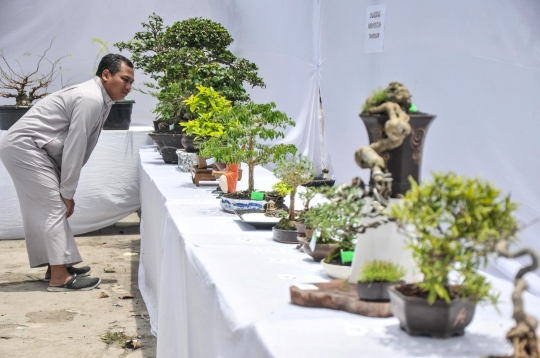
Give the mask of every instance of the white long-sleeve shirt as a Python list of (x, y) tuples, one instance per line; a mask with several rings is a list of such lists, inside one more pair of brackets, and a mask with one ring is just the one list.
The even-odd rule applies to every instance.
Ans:
[(95, 146), (113, 103), (102, 84), (100, 77), (95, 77), (92, 80), (60, 90), (47, 96), (36, 104), (16, 123), (9, 130), (6, 140), (12, 144), (24, 137), (29, 138), (40, 148), (44, 150), (60, 170), (60, 194), (67, 199), (73, 199), (79, 179), (81, 170), (88, 160)]

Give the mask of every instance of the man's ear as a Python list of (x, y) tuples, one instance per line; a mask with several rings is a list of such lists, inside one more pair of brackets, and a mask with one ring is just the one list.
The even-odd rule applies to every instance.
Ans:
[(101, 76), (103, 80), (108, 80), (111, 76), (112, 78), (112, 76), (109, 70), (108, 69), (104, 69), (102, 72), (102, 76)]

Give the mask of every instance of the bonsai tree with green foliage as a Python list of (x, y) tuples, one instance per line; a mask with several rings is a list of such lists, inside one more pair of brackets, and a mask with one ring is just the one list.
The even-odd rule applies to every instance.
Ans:
[[(511, 240), (518, 228), (513, 214), (518, 206), (510, 200), (510, 195), (502, 195), (500, 190), (490, 183), (476, 178), (468, 178), (448, 172), (433, 174), (433, 180), (423, 181), (420, 185), (410, 178), (411, 187), (401, 204), (392, 205), (390, 209), (391, 215), (404, 229), (410, 225), (413, 229), (407, 231), (410, 238), (408, 246), (412, 251), (413, 259), (424, 276), (424, 280), (416, 284), (427, 296), (428, 301), (432, 304), (436, 300), (444, 300), (449, 303), (454, 298), (468, 299), (474, 302), (486, 300), (496, 303), (498, 296), (491, 292), (491, 285), (478, 271), (481, 265), (486, 263), (488, 256), (495, 253), (497, 244), (502, 240)], [(457, 280), (451, 279), (451, 272), (457, 273)]]
[(315, 197), (318, 192), (317, 188), (313, 187), (307, 187), (306, 186), (305, 191), (299, 192), (299, 197), (302, 202), (304, 206), (302, 210), (296, 219), (297, 222), (304, 223), (308, 229), (314, 229), (309, 225), (307, 225), (305, 218), (306, 214), (310, 209), (311, 200)]
[[(36, 55), (29, 53), (25, 53), (25, 56), (37, 56), (37, 62), (34, 69), (29, 71), (24, 72), (18, 61), (13, 61), (17, 64), (17, 68), (9, 63), (1, 48), (0, 51), (0, 60), (4, 63), (0, 67), (0, 91), (0, 97), (7, 98), (15, 98), (15, 106), (31, 106), (33, 102), (49, 95), (48, 88), (60, 75), (61, 78), (63, 71), (61, 65), (61, 60), (72, 55), (68, 54), (63, 56), (54, 61), (50, 60), (46, 57), (54, 42), (54, 36), (47, 49), (40, 55)], [(45, 71), (41, 72), (44, 67)]]
[(246, 163), (248, 167), (248, 195), (254, 191), (254, 168), (258, 165), (264, 165), (271, 162), (277, 162), (288, 154), (295, 154), (297, 149), (293, 144), (272, 144), (272, 142), (284, 137), (283, 129), (296, 124), (283, 112), (276, 110), (276, 106), (273, 102), (268, 104), (257, 104), (250, 102), (248, 103), (234, 106), (228, 110), (217, 113), (213, 116), (213, 120), (223, 123), (227, 130), (222, 136), (209, 138), (200, 145), (200, 155), (206, 157), (214, 157), (218, 162), (229, 163)]
[(144, 31), (137, 32), (131, 41), (115, 43), (117, 49), (131, 51), (131, 59), (137, 68), (141, 69), (153, 79), (156, 83), (144, 83), (159, 101), (154, 111), (159, 119), (175, 124), (180, 121), (190, 120), (194, 117), (183, 101), (196, 92), (196, 87), (200, 85), (213, 88), (235, 104), (248, 102), (249, 96), (242, 84), (246, 83), (253, 86), (264, 87), (264, 82), (257, 74), (258, 67), (248, 60), (236, 57), (228, 48), (233, 39), (225, 28), (220, 24), (207, 19), (193, 18), (177, 22), (170, 26), (165, 26), (161, 17), (153, 13), (147, 23), (142, 24)]
[(231, 108), (231, 101), (227, 99), (211, 87), (197, 86), (197, 95), (192, 95), (183, 102), (189, 106), (189, 110), (197, 116), (194, 120), (179, 123), (183, 126), (186, 134), (194, 136), (196, 141), (201, 139), (213, 137), (221, 137), (228, 129), (227, 125), (235, 124), (228, 122), (220, 121), (215, 118), (215, 114), (225, 111)]
[(288, 220), (296, 220), (295, 207), (295, 199), (298, 187), (302, 184), (312, 180), (315, 176), (313, 162), (301, 154), (295, 155), (288, 155), (282, 158), (276, 163), (276, 167), (273, 172), (277, 178), (287, 185), (290, 189), (289, 196), (290, 194), (289, 211)]
[(367, 262), (361, 267), (360, 274), (358, 278), (359, 282), (367, 283), (380, 282), (398, 282), (404, 277), (406, 273), (405, 269), (401, 266), (397, 264), (388, 261), (380, 260), (373, 260)]

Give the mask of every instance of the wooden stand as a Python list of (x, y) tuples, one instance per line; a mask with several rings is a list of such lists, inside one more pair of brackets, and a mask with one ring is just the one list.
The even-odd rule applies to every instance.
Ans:
[[(192, 181), (198, 188), (201, 181), (216, 181), (217, 179), (223, 172), (214, 171), (211, 169), (201, 169), (196, 165), (192, 165), (191, 168)], [(242, 170), (240, 169), (238, 173), (238, 181), (240, 181), (242, 177)]]
[(393, 317), (390, 302), (373, 302), (363, 301), (359, 299), (357, 288), (357, 284), (351, 284), (342, 279), (338, 279), (325, 283), (318, 283), (312, 284), (320, 288), (317, 290), (302, 290), (294, 286), (290, 286), (291, 303), (301, 306), (310, 307), (327, 308), (339, 310), (370, 317)]

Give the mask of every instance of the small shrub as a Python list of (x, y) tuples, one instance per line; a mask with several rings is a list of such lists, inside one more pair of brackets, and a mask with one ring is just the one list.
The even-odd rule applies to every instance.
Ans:
[(358, 279), (359, 282), (369, 283), (376, 282), (397, 282), (401, 280), (406, 273), (405, 269), (401, 266), (387, 261), (377, 260), (373, 260), (365, 263), (361, 269), (360, 275)]

